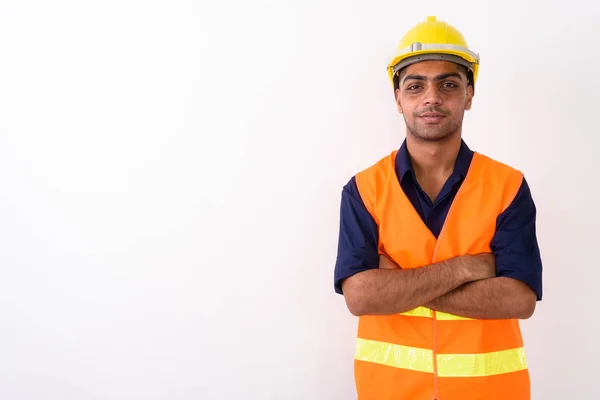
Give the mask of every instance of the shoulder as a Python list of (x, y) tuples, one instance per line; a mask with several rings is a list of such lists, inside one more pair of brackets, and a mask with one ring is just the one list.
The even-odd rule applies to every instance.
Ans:
[(493, 172), (497, 174), (506, 175), (510, 175), (514, 176), (519, 175), (523, 175), (521, 171), (507, 164), (483, 154), (482, 153), (474, 152), (474, 158), (477, 159), (482, 168), (487, 172)]
[(343, 196), (361, 201), (369, 212), (373, 211), (374, 204), (378, 194), (382, 189), (386, 187), (386, 183), (391, 177), (395, 177), (395, 160), (398, 150), (394, 150), (387, 155), (379, 159), (375, 162), (355, 174), (346, 184), (343, 189)]
[[(482, 181), (484, 185), (488, 187), (490, 193), (498, 193), (502, 198), (502, 211), (506, 210), (513, 201), (523, 186), (524, 176), (521, 171), (507, 164), (477, 152), (474, 155), (474, 160), (476, 160), (476, 166), (478, 178)], [(493, 187), (497, 188), (499, 192), (490, 189)]]
[(398, 150), (395, 150), (359, 171), (348, 180), (344, 185), (342, 191), (342, 196), (349, 196), (353, 198), (361, 198), (360, 191), (361, 193), (360, 187), (363, 191), (370, 187), (376, 187), (375, 182), (380, 180), (385, 176), (389, 175), (389, 171), (394, 169), (395, 162), (394, 161)]
[(395, 174), (395, 161), (398, 151), (399, 150), (394, 150), (371, 165), (358, 172), (355, 176), (356, 181), (359, 188), (375, 187), (379, 184), (389, 179), (389, 177)]

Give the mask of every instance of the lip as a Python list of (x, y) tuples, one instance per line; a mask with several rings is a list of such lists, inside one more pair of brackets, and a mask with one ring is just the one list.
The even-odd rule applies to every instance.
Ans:
[(435, 113), (425, 113), (421, 115), (419, 117), (427, 123), (439, 123), (445, 116), (441, 114)]

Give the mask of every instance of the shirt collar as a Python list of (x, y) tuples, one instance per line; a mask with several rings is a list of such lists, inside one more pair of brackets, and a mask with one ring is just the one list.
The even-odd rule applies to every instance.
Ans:
[[(465, 178), (467, 173), (474, 153), (461, 138), (461, 144), (451, 177), (461, 179)], [(406, 140), (404, 140), (396, 156), (396, 173), (400, 182), (404, 177), (409, 171), (414, 178), (414, 172), (411, 160), (406, 145)]]

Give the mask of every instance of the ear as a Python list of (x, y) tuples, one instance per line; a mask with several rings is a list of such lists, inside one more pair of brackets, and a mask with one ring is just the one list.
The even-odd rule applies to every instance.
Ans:
[(472, 106), (472, 103), (474, 95), (474, 90), (473, 86), (469, 85), (467, 87), (467, 96), (465, 106), (465, 110), (470, 110)]
[(400, 99), (400, 89), (396, 89), (395, 91), (395, 95), (398, 112), (401, 114), (403, 114), (403, 111)]

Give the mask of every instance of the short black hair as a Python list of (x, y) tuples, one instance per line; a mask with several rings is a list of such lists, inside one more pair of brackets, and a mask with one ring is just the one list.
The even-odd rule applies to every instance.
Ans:
[[(458, 70), (463, 73), (467, 76), (468, 84), (474, 88), (474, 80), (473, 71), (462, 65), (458, 64), (457, 65)], [(394, 75), (393, 80), (394, 92), (399, 88), (399, 84), (403, 77), (405, 76), (407, 67), (404, 67)]]

